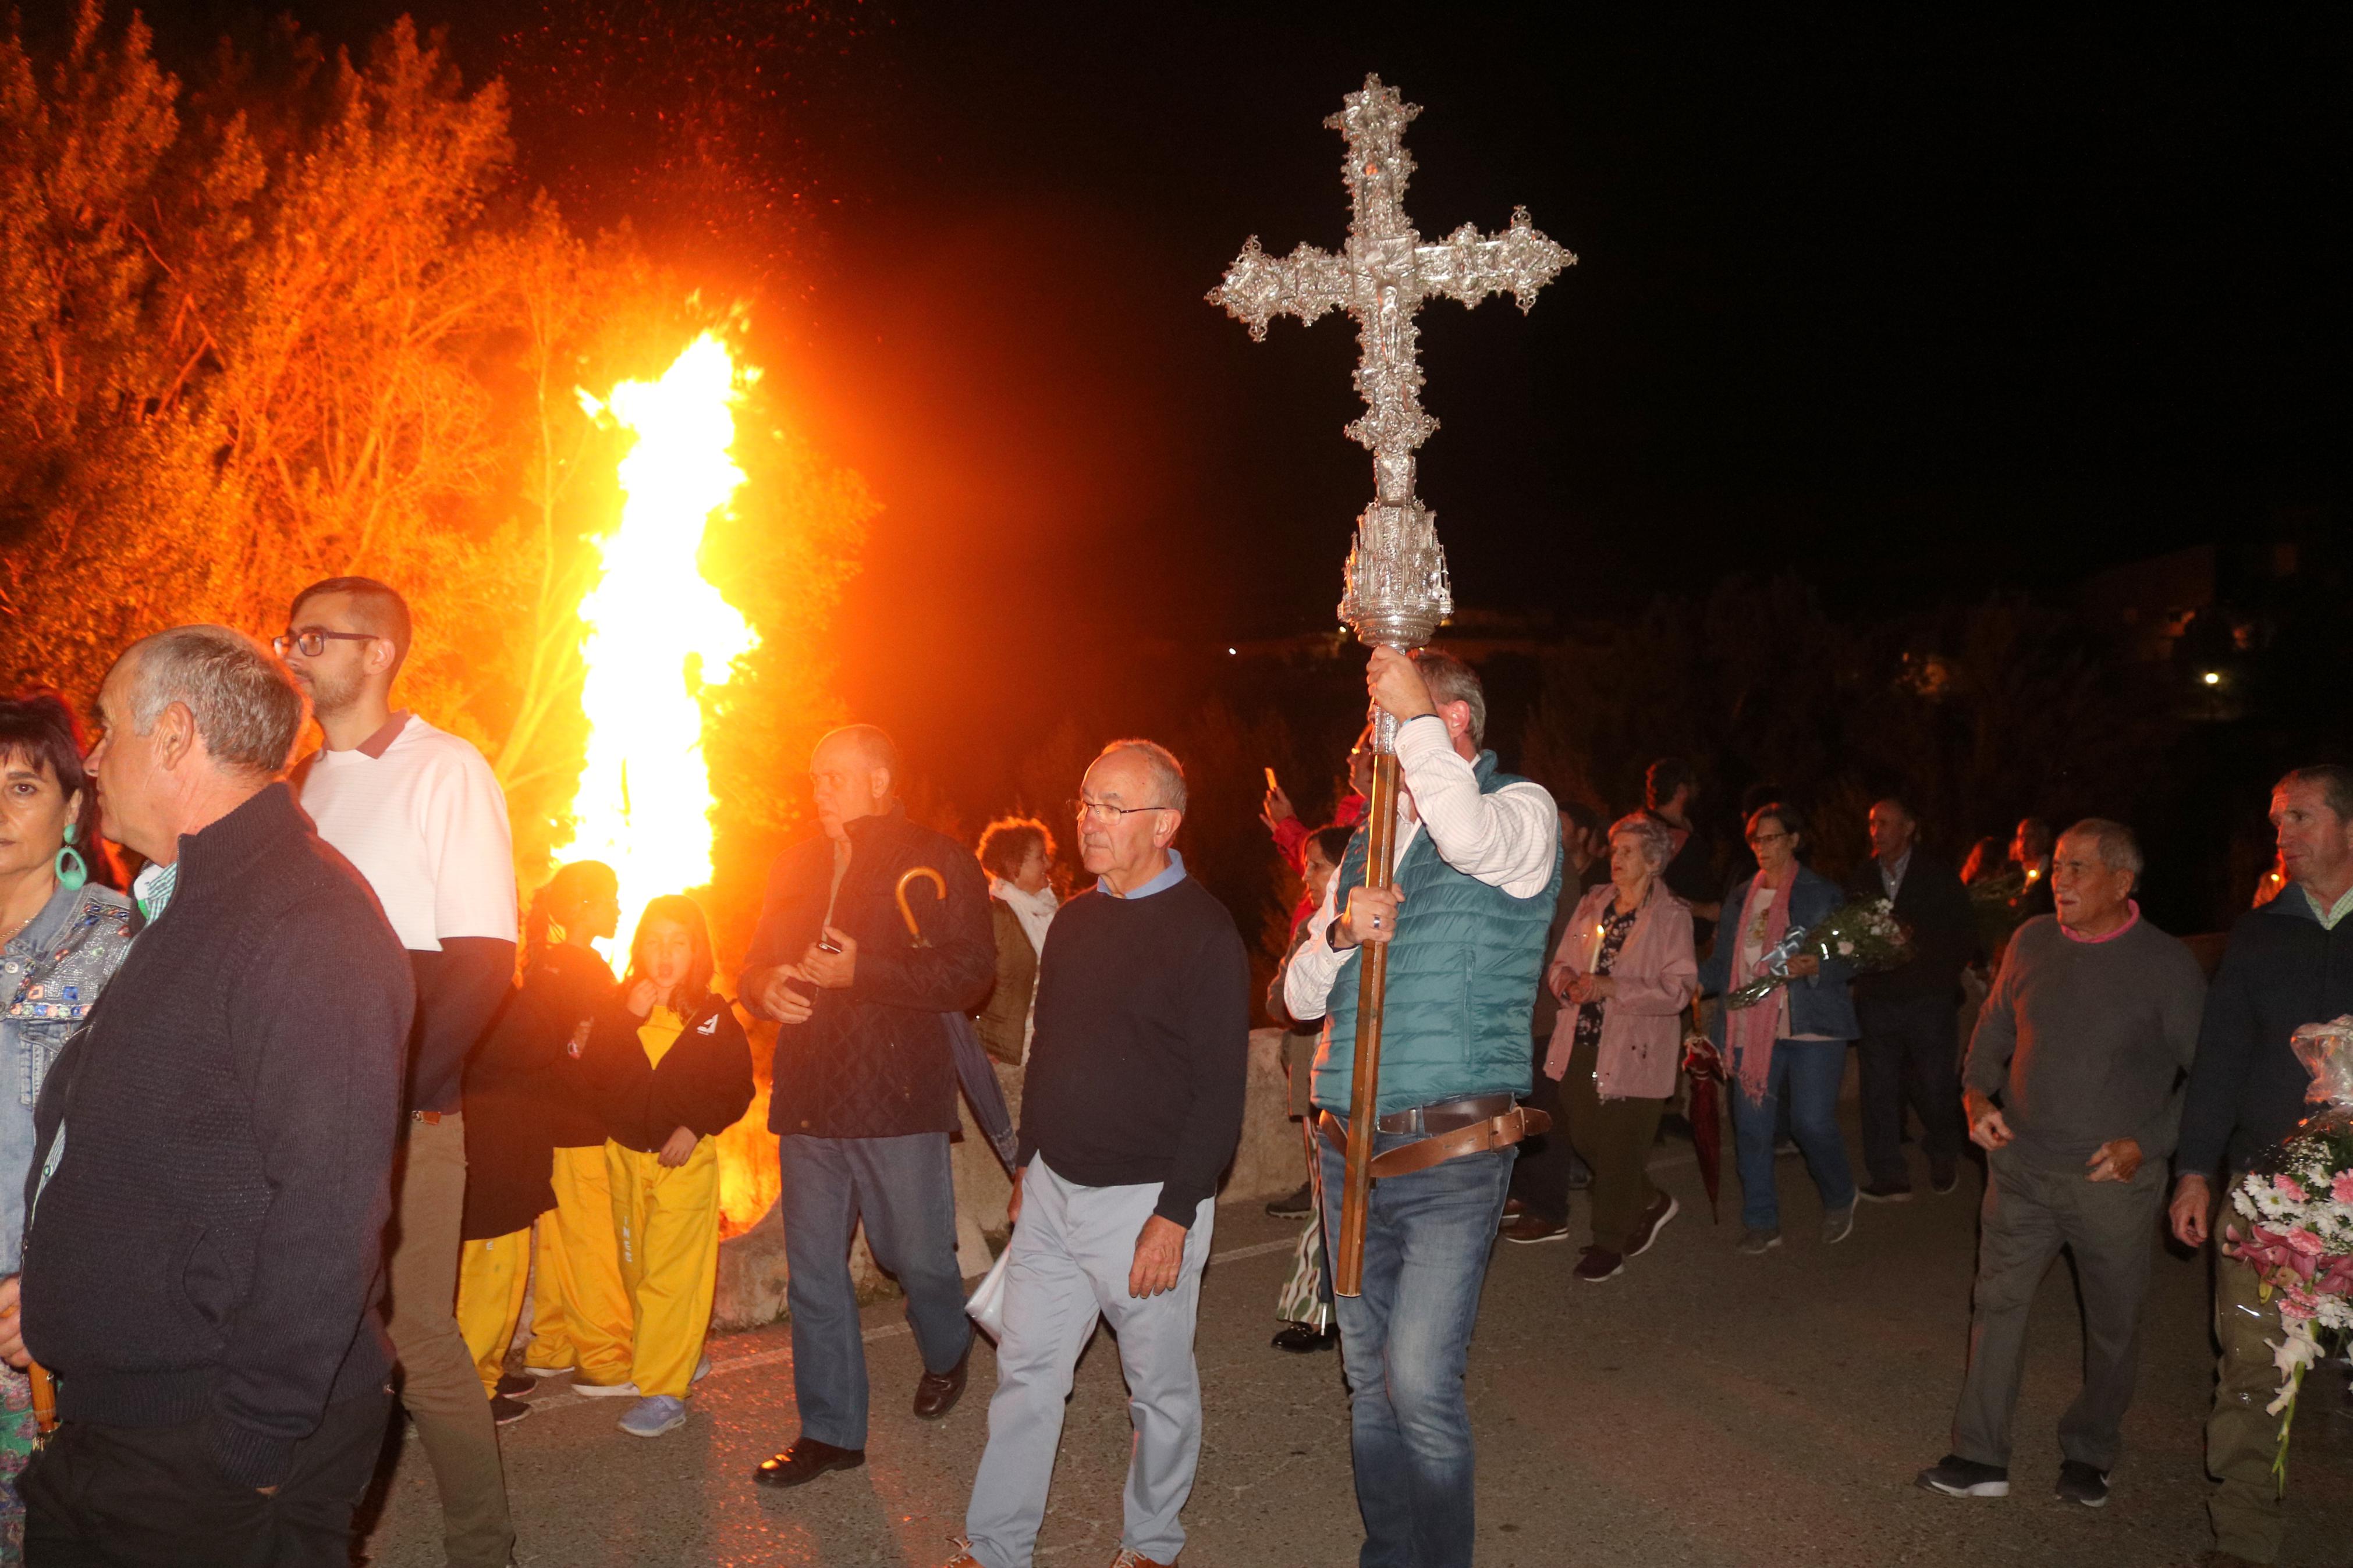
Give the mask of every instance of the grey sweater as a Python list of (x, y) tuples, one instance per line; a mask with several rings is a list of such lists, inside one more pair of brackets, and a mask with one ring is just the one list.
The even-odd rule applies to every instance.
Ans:
[(2183, 943), (2143, 920), (2105, 942), (2077, 941), (2047, 914), (2027, 921), (2015, 934), (1997, 984), (1980, 1013), (1963, 1072), (1965, 1087), (1999, 1099), (2021, 1152), (2041, 1164), (2080, 1165), (2109, 1140), (2131, 1136), (2149, 1163), (2170, 1156), (2181, 1111), (2178, 1083), (2193, 1058), (2205, 987), (2201, 968)]

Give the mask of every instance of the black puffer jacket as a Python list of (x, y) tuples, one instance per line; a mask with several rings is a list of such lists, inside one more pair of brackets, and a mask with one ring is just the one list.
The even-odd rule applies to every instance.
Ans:
[(589, 1093), (614, 1141), (641, 1152), (657, 1152), (680, 1126), (701, 1137), (715, 1136), (740, 1121), (754, 1095), (749, 1041), (729, 1002), (713, 993), (694, 1009), (658, 1067), (649, 1063), (638, 1032), (642, 1021), (617, 1002), (599, 1014), (580, 1064)]
[[(941, 1014), (971, 1012), (981, 1005), (995, 982), (995, 943), (986, 882), (971, 852), (953, 840), (908, 821), (894, 805), (890, 813), (849, 822), (851, 858), (834, 900), (833, 922), (858, 943), (852, 985), (845, 990), (818, 990), (809, 1019), (777, 1032), (769, 1126), (775, 1132), (833, 1138), (888, 1137), (954, 1131), (957, 1127), (955, 1072)], [(832, 880), (832, 843), (821, 836), (786, 850), (775, 863), (761, 919), (744, 961), (745, 972), (797, 962), (820, 933)], [(926, 942), (918, 946), (895, 901), (899, 879), (917, 866), (936, 869), (947, 888), (944, 904), (927, 879), (910, 884), (909, 901)], [(755, 1001), (745, 992), (747, 1010), (758, 1012)]]

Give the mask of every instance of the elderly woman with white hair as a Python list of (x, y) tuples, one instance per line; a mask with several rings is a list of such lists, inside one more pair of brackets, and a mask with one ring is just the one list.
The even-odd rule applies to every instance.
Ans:
[(1592, 1170), (1593, 1240), (1574, 1269), (1578, 1278), (1597, 1283), (1617, 1276), (1628, 1259), (1645, 1251), (1679, 1208), (1672, 1196), (1651, 1186), (1645, 1167), (1665, 1100), (1673, 1093), (1682, 1040), (1681, 1016), (1698, 990), (1692, 909), (1659, 879), (1675, 847), (1656, 819), (1639, 814), (1620, 819), (1609, 830), (1611, 881), (1586, 891), (1568, 921), (1545, 981), (1563, 1004), (1544, 1066), (1547, 1076), (1558, 1080), (1569, 1142)]

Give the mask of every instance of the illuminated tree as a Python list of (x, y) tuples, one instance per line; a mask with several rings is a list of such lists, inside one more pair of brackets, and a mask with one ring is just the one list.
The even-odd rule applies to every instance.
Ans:
[[(63, 46), (39, 57), (15, 29), (0, 39), (0, 679), (52, 684), (86, 697), (120, 647), (144, 632), (199, 618), (274, 633), (294, 591), (326, 575), (366, 574), (402, 588), (420, 612), (402, 700), (480, 744), (507, 786), (527, 887), (560, 839), (583, 752), (577, 600), (595, 559), (587, 542), (614, 520), (616, 438), (585, 416), (575, 393), (659, 370), (697, 331), (732, 314), (649, 258), (626, 230), (585, 241), (548, 201), (512, 195), (506, 100), (497, 82), (469, 89), (437, 46), (403, 19), (355, 61), (283, 29), (254, 58), (225, 51), (193, 86), (159, 68), (139, 20), (111, 27), (98, 0), (83, 0)], [(762, 861), (786, 824), (774, 790), (827, 713), (820, 635), (873, 505), (856, 476), (827, 466), (755, 393), (738, 459), (754, 477), (735, 517), (712, 527), (706, 565), (765, 639), (712, 750), (724, 833), (744, 837), (731, 857)]]

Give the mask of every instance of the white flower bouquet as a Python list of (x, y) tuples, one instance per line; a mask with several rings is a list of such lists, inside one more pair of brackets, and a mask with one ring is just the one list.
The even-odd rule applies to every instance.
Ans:
[(1824, 963), (1842, 963), (1854, 973), (1873, 973), (1895, 967), (1914, 956), (1911, 936), (1885, 898), (1864, 898), (1844, 905), (1810, 929), (1788, 934), (1763, 956), (1761, 976), (1726, 994), (1726, 1005), (1736, 1010), (1754, 1005), (1790, 981), (1788, 963), (1799, 954), (1811, 953)]
[[(2254, 1270), (2263, 1300), (2276, 1300), (2284, 1332), (2274, 1347), (2282, 1379), (2280, 1394), (2266, 1407), (2269, 1414), (2292, 1413), (2304, 1372), (2321, 1358), (2318, 1332), (2353, 1331), (2353, 1014), (2329, 1023), (2308, 1025), (2295, 1031), (2291, 1046), (2313, 1079), (2306, 1098), (2322, 1107), (2254, 1162), (2229, 1194), (2239, 1221), (2226, 1226), (2221, 1248)], [(2284, 1420), (2274, 1474), (2284, 1479), (2289, 1424)]]

